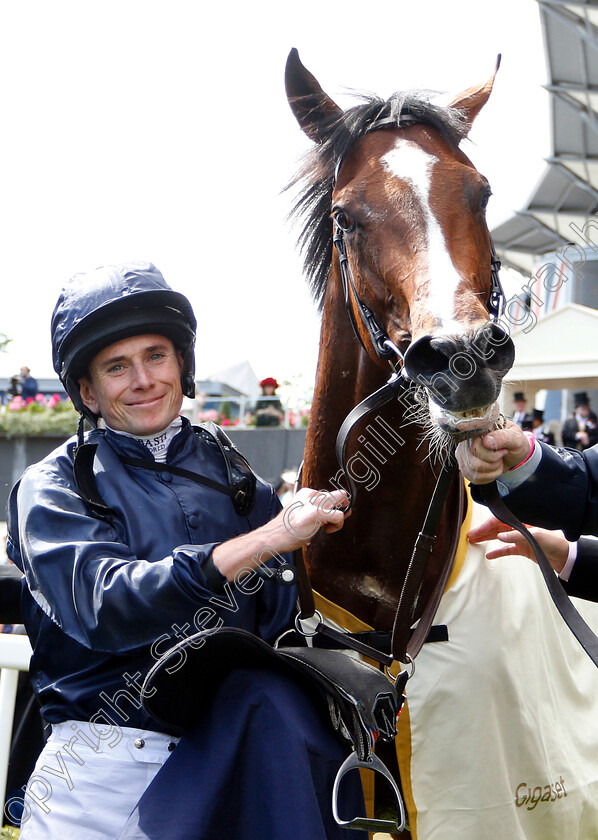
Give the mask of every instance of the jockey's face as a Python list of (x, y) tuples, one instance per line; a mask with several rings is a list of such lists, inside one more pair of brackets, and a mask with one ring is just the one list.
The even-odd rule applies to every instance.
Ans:
[(154, 333), (124, 339), (108, 346), (98, 353), (90, 363), (88, 374), (79, 381), (82, 402), (95, 414), (99, 414), (110, 428), (139, 436), (148, 436), (164, 430), (179, 414), (183, 398), (181, 380), (183, 365), (182, 355), (168, 338)]

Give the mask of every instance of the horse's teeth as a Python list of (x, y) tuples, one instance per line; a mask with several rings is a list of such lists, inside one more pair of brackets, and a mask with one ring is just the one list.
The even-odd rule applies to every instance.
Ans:
[(464, 419), (474, 418), (479, 417), (484, 417), (488, 410), (488, 407), (485, 408), (469, 410), (464, 412), (458, 412), (459, 416), (460, 416)]

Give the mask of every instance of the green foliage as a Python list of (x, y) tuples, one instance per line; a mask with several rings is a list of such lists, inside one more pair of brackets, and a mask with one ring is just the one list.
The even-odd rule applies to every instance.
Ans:
[(7, 348), (7, 346), (12, 340), (7, 337), (4, 333), (0, 333), (0, 352), (5, 352)]
[(60, 435), (67, 437), (75, 434), (79, 417), (70, 400), (59, 400), (52, 398), (45, 401), (34, 401), (25, 405), (16, 397), (9, 406), (3, 408), (0, 412), (0, 433), (8, 437), (29, 436)]

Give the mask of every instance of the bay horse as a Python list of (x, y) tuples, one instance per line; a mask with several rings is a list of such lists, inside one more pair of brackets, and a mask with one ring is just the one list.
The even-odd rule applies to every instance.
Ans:
[[(306, 274), (322, 314), (319, 357), (301, 480), (304, 487), (329, 488), (343, 483), (334, 449), (337, 433), (349, 411), (385, 383), (393, 368), (407, 387), (352, 433), (347, 446), (347, 470), (359, 492), (341, 533), (318, 533), (304, 551), (309, 578), (330, 618), (348, 629), (390, 630), (414, 545), (448, 445), (494, 428), (500, 421), (499, 396), (502, 380), (514, 362), (513, 344), (501, 320), (495, 258), (485, 216), (491, 186), (459, 147), (491, 93), (495, 76), (442, 104), (422, 92), (396, 93), (386, 101), (372, 95), (344, 112), (325, 92), (292, 49), (287, 61), (285, 84), (290, 107), (304, 133), (315, 143), (292, 186), (300, 189), (293, 213), (304, 220), (300, 236)], [(407, 689), (407, 711), (400, 717), (398, 758), (413, 840), (541, 840), (587, 838), (587, 826), (598, 824), (598, 763), (567, 723), (554, 727), (559, 715), (555, 688), (544, 693), (541, 704), (528, 683), (545, 684), (544, 666), (557, 645), (563, 693), (573, 676), (588, 688), (589, 697), (571, 699), (570, 714), (598, 737), (595, 673), (558, 622), (531, 562), (487, 562), (483, 550), (467, 545), (464, 534), (478, 506), (461, 504), (463, 480), (457, 473), (452, 480), (414, 616), (417, 620), (436, 582), (443, 559), (460, 536), (459, 554), (436, 617), (448, 629), (448, 640), (424, 645)], [(547, 734), (552, 728), (584, 769), (574, 785), (574, 770)]]

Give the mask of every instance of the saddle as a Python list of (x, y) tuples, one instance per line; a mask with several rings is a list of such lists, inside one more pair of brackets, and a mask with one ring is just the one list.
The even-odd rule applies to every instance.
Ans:
[[(369, 831), (402, 832), (407, 821), (402, 797), (395, 780), (373, 750), (377, 739), (392, 741), (396, 735), (396, 720), (405, 699), (403, 692), (407, 679), (404, 671), (394, 684), (380, 670), (342, 651), (307, 646), (305, 637), (294, 631), (287, 632), (272, 646), (248, 631), (237, 628), (221, 628), (200, 632), (177, 643), (156, 662), (146, 677), (141, 694), (144, 710), (160, 724), (183, 732), (193, 724), (212, 700), (222, 680), (238, 662), (250, 667), (270, 669), (290, 676), (308, 692), (324, 714), (328, 715), (339, 738), (353, 749), (338, 771), (333, 788), (332, 808), (334, 818), (340, 826)], [(375, 819), (359, 816), (346, 819), (339, 814), (338, 796), (341, 780), (350, 770), (366, 767), (386, 778), (395, 796), (398, 816), (396, 821)]]

